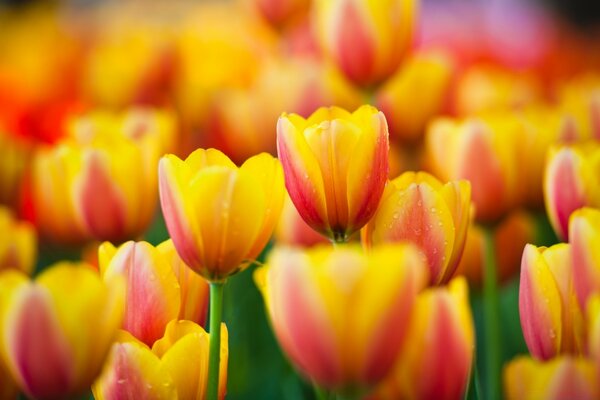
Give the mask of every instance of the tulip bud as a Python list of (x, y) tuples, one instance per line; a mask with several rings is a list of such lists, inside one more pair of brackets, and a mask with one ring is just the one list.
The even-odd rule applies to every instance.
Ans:
[(504, 372), (504, 383), (507, 400), (536, 400), (540, 399), (555, 400), (569, 399), (588, 400), (597, 399), (600, 395), (597, 378), (593, 363), (587, 359), (564, 356), (558, 357), (546, 362), (537, 361), (529, 357), (522, 356), (509, 363)]
[(333, 249), (329, 246), (317, 247), (305, 251), (289, 248), (277, 248), (270, 254), (266, 266), (256, 270), (255, 279), (263, 294), (268, 312), (280, 345), (298, 369), (318, 385), (342, 393), (365, 390), (376, 384), (390, 371), (403, 343), (415, 297), (426, 281), (426, 270), (417, 251), (411, 244), (380, 246), (367, 256), (358, 247), (350, 246)]
[(579, 306), (575, 294), (573, 284), (573, 271), (571, 259), (571, 247), (567, 244), (558, 244), (548, 248), (535, 246), (528, 244), (524, 249), (521, 267), (521, 277), (519, 295), (520, 320), (525, 340), (531, 354), (537, 359), (546, 360), (563, 353), (579, 355), (584, 349), (584, 331), (582, 310)]
[(575, 211), (571, 216), (569, 226), (570, 238), (570, 242), (572, 250), (572, 257), (574, 288), (576, 292), (580, 307), (584, 309), (591, 294), (600, 291), (600, 210), (585, 207)]
[[(168, 324), (163, 337), (154, 343), (151, 349), (127, 333), (122, 331), (117, 341), (112, 347), (109, 359), (102, 373), (92, 387), (95, 398), (99, 400), (114, 400), (127, 398), (154, 399), (164, 400), (175, 399), (204, 400), (206, 395), (210, 335), (201, 327), (190, 321), (181, 321), (173, 320)], [(224, 399), (226, 391), (228, 354), (228, 334), (226, 326), (221, 324), (221, 343), (219, 393), (219, 399)]]
[(88, 389), (99, 372), (122, 319), (123, 285), (118, 279), (105, 284), (91, 269), (84, 266), (59, 263), (44, 271), (32, 284), (22, 275), (19, 283), (9, 283), (9, 290), (5, 290), (7, 275), (0, 275), (0, 303), (4, 311), (0, 311), (3, 336), (0, 345), (1, 351), (10, 370), (21, 388), (28, 396), (38, 399), (70, 398), (82, 394)]
[(364, 87), (375, 86), (390, 77), (398, 68), (412, 44), (414, 25), (416, 20), (417, 4), (416, 0), (383, 0), (375, 2), (350, 0), (315, 0), (316, 19), (321, 45), (325, 53), (351, 82)]
[[(411, 318), (405, 347), (400, 356), (393, 371), (378, 388), (372, 399), (431, 399), (450, 400), (462, 398), (466, 389), (470, 375), (475, 345), (474, 329), (468, 296), (468, 287), (464, 278), (459, 277), (451, 281), (447, 287), (432, 288), (424, 291), (417, 298)], [(442, 350), (445, 357), (439, 357)]]
[(464, 248), (470, 216), (470, 184), (465, 181), (450, 182), (444, 185), (431, 175), (423, 172), (407, 172), (389, 182), (376, 213), (362, 231), (363, 242), (368, 247), (381, 243), (408, 241), (414, 243), (424, 255), (428, 266), (431, 284), (439, 284), (448, 282), (454, 274)]
[(477, 221), (494, 221), (519, 204), (523, 196), (523, 181), (520, 168), (519, 145), (523, 127), (518, 119), (500, 115), (483, 118), (471, 118), (461, 122), (448, 119), (438, 119), (431, 125), (426, 137), (426, 149), (429, 165), (433, 173), (444, 181), (463, 179), (470, 181), (472, 192), (472, 200), (475, 207)]
[(159, 182), (161, 205), (168, 230), (177, 251), (183, 261), (207, 280), (220, 281), (246, 267), (249, 261), (257, 257), (268, 241), (274, 229), (281, 210), (284, 196), (283, 173), (278, 160), (265, 153), (252, 157), (238, 168), (222, 153), (213, 149), (198, 149), (184, 161), (173, 155), (164, 156), (159, 162)]
[(586, 206), (596, 207), (600, 206), (599, 174), (600, 170), (600, 145), (593, 143), (588, 143), (580, 146), (565, 146), (551, 149), (548, 156), (544, 179), (544, 190), (546, 209), (552, 226), (559, 237), (565, 239), (569, 237), (568, 227), (570, 215), (577, 209)]
[(0, 230), (3, 234), (0, 239), (0, 270), (11, 269), (17, 269), (28, 275), (32, 273), (36, 262), (37, 244), (37, 238), (35, 230), (29, 223), (22, 221), (17, 221), (9, 210), (0, 206)]
[(384, 189), (388, 171), (388, 152), (389, 148), (387, 124), (384, 115), (371, 106), (362, 106), (352, 114), (338, 107), (320, 108), (307, 119), (294, 114), (283, 114), (278, 121), (277, 132), (278, 154), (284, 168), (286, 188), (293, 202), (303, 219), (314, 229), (335, 241), (346, 241), (350, 235), (364, 226), (374, 214)]

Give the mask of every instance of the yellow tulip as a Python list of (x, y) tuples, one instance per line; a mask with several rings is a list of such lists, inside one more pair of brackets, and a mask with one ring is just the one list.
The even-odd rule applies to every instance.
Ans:
[(222, 153), (213, 149), (198, 149), (184, 161), (173, 155), (167, 155), (160, 160), (159, 166), (160, 196), (163, 213), (169, 233), (182, 260), (202, 276), (211, 281), (222, 281), (247, 266), (249, 261), (257, 257), (268, 241), (275, 227), (282, 207), (284, 196), (283, 171), (278, 160), (265, 153), (249, 158), (239, 169)]
[(37, 399), (67, 398), (79, 395), (87, 391), (100, 370), (122, 320), (124, 291), (122, 281), (118, 279), (105, 284), (89, 266), (58, 263), (46, 270), (33, 282), (29, 282), (26, 276), (11, 272), (0, 274), (0, 322), (3, 334), (0, 344), (0, 351), (10, 371), (21, 388), (27, 395)]
[(0, 271), (6, 269), (16, 269), (20, 270), (26, 274), (31, 274), (35, 265), (37, 254), (37, 236), (34, 227), (25, 221), (19, 221), (15, 219), (10, 210), (0, 206), (0, 232), (4, 232), (0, 241)]
[(384, 189), (388, 172), (388, 155), (389, 147), (387, 123), (383, 114), (370, 106), (363, 106), (352, 113), (337, 107), (320, 108), (307, 119), (294, 114), (283, 114), (279, 119), (277, 130), (278, 154), (284, 168), (286, 188), (293, 202), (303, 219), (314, 229), (335, 241), (346, 241), (350, 235), (364, 226), (374, 214)]
[(417, 298), (406, 339), (406, 345), (399, 358), (393, 371), (379, 387), (373, 399), (408, 399), (423, 400), (428, 399), (451, 400), (463, 398), (471, 372), (475, 345), (474, 326), (468, 296), (468, 287), (465, 279), (460, 277), (451, 281), (447, 287), (432, 288), (424, 291)]
[(434, 177), (424, 172), (407, 172), (388, 183), (377, 211), (361, 233), (364, 244), (368, 247), (382, 243), (407, 241), (415, 244), (425, 257), (428, 266), (431, 284), (441, 284), (449, 281), (457, 268), (464, 248), (470, 219), (470, 184), (466, 181), (453, 181), (444, 185)]
[(325, 54), (344, 74), (351, 82), (364, 87), (372, 87), (387, 79), (397, 70), (411, 46), (418, 2), (414, 0), (382, 0), (372, 1), (344, 0), (315, 0), (315, 14), (320, 42)]
[[(167, 400), (177, 399), (194, 400), (204, 400), (206, 396), (209, 347), (210, 335), (201, 327), (190, 321), (181, 321), (173, 320), (168, 324), (163, 337), (150, 348), (127, 333), (123, 331), (114, 345), (103, 371), (92, 387), (95, 398), (99, 400), (132, 399)], [(219, 399), (224, 399), (226, 391), (228, 354), (227, 328), (222, 323), (221, 328), (222, 336), (220, 362)]]
[(262, 292), (276, 336), (283, 349), (298, 369), (319, 386), (342, 393), (369, 389), (379, 382), (390, 371), (403, 343), (416, 295), (425, 284), (427, 273), (419, 253), (411, 244), (380, 246), (367, 255), (359, 247), (350, 245), (334, 249), (329, 246), (315, 247), (306, 251), (290, 248), (276, 248), (270, 253), (266, 266), (255, 271), (255, 279)]
[(586, 359), (567, 356), (558, 357), (546, 362), (537, 361), (529, 357), (522, 356), (509, 363), (504, 372), (504, 383), (507, 400), (560, 400), (567, 399), (590, 400), (597, 399), (600, 395), (600, 389), (598, 385), (597, 374), (591, 361)]

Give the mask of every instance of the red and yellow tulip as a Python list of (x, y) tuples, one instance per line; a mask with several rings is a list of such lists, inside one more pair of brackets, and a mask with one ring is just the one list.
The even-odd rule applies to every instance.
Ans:
[[(110, 400), (126, 398), (137, 398), (163, 400), (178, 399), (203, 400), (206, 398), (208, 361), (210, 335), (201, 327), (190, 321), (181, 321), (173, 320), (168, 324), (163, 337), (155, 342), (151, 348), (137, 340), (126, 332), (121, 332), (116, 343), (112, 347), (109, 358), (100, 377), (95, 382), (92, 389), (96, 400)], [(220, 327), (222, 337), (220, 362), (219, 399), (225, 398), (227, 379), (228, 349), (227, 330), (224, 324)]]
[(411, 244), (379, 246), (368, 255), (363, 253), (359, 247), (350, 245), (334, 249), (329, 246), (316, 247), (306, 251), (289, 248), (276, 248), (270, 255), (265, 266), (256, 271), (255, 280), (262, 291), (274, 330), (281, 346), (299, 370), (321, 387), (340, 392), (366, 389), (378, 383), (390, 371), (402, 345), (416, 296), (426, 281), (426, 269), (418, 252)]
[(423, 172), (407, 172), (388, 183), (378, 209), (373, 217), (362, 231), (363, 243), (368, 247), (382, 243), (407, 241), (415, 244), (426, 257), (431, 285), (449, 282), (457, 267), (464, 249), (470, 218), (470, 184), (466, 181), (456, 181), (443, 184), (430, 174)]
[(583, 353), (585, 349), (585, 332), (582, 309), (578, 303), (574, 289), (573, 280), (572, 251), (570, 244), (556, 244), (549, 248), (533, 246), (529, 244), (524, 248), (521, 270), (521, 277), (519, 295), (520, 320), (525, 340), (531, 354), (538, 359), (547, 360), (560, 354), (565, 353), (578, 355)]
[(225, 154), (213, 149), (200, 149), (192, 153), (184, 162), (172, 154), (164, 157), (159, 162), (159, 183), (161, 204), (167, 227), (176, 249), (183, 261), (202, 276), (211, 281), (221, 281), (242, 269), (260, 253), (270, 238), (280, 214), (284, 198), (283, 171), (278, 160), (265, 153), (249, 158), (239, 169)]
[(373, 87), (390, 77), (398, 68), (411, 47), (417, 11), (417, 0), (387, 0), (377, 1), (337, 0), (315, 0), (315, 13), (321, 47), (330, 60), (340, 69), (349, 80), (360, 86)]
[[(389, 400), (402, 398), (419, 400), (429, 399), (450, 400), (462, 398), (467, 387), (471, 371), (475, 346), (474, 327), (468, 297), (468, 287), (465, 279), (460, 277), (451, 281), (447, 287), (431, 288), (424, 291), (417, 298), (412, 315), (404, 349), (401, 353), (394, 370), (379, 387), (373, 399)], [(441, 357), (442, 352), (445, 356)]]
[(574, 288), (576, 292), (581, 308), (585, 309), (589, 296), (595, 293), (600, 293), (600, 210), (585, 207), (574, 212), (571, 216), (569, 225), (570, 239), (570, 243), (572, 250), (572, 259)]
[(15, 219), (10, 210), (0, 206), (0, 232), (4, 232), (0, 241), (0, 270), (11, 269), (17, 269), (29, 275), (33, 272), (37, 256), (37, 235), (33, 226), (24, 221), (19, 221)]
[(67, 263), (59, 263), (46, 270), (32, 283), (25, 275), (12, 271), (0, 275), (0, 313), (3, 336), (0, 342), (0, 353), (21, 389), (29, 396), (38, 399), (70, 398), (85, 393), (99, 373), (122, 320), (124, 294), (122, 282), (118, 279), (104, 283), (91, 268), (81, 265), (71, 265)]
[(600, 145), (593, 143), (586, 143), (581, 145), (565, 146), (551, 149), (547, 161), (544, 179), (544, 193), (547, 213), (556, 233), (563, 239), (567, 239), (569, 235), (568, 228), (570, 215), (577, 209), (585, 206), (596, 207), (600, 206)]
[(294, 114), (283, 114), (278, 121), (277, 130), (278, 154), (284, 168), (286, 189), (301, 216), (312, 228), (336, 241), (346, 241), (350, 235), (364, 226), (374, 214), (384, 189), (387, 178), (389, 141), (387, 124), (384, 115), (371, 106), (362, 106), (352, 113), (337, 107), (321, 108), (306, 119)]

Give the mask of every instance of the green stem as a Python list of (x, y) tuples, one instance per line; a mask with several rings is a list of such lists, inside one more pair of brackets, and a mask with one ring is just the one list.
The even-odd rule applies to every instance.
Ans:
[(499, 303), (495, 253), (494, 232), (492, 227), (484, 227), (484, 234), (485, 238), (484, 247), (484, 285), (483, 290), (484, 322), (484, 339), (486, 354), (486, 370), (487, 394), (486, 398), (490, 400), (498, 400), (501, 396), (500, 378), (501, 370), (500, 333), (499, 316)]
[(220, 350), (221, 346), (221, 328), (223, 301), (223, 294), (224, 282), (210, 282), (210, 317), (209, 328), (210, 337), (209, 346), (209, 360), (208, 377), (207, 400), (217, 400), (219, 391)]

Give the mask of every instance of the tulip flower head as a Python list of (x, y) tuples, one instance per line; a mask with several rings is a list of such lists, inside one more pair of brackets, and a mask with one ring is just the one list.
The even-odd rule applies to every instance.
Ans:
[(351, 245), (333, 249), (329, 246), (320, 246), (305, 251), (289, 248), (277, 248), (272, 251), (265, 266), (256, 271), (255, 279), (262, 292), (275, 333), (283, 349), (300, 371), (322, 387), (340, 392), (360, 391), (371, 387), (379, 382), (391, 369), (401, 347), (416, 296), (426, 281), (426, 271), (419, 253), (411, 244), (380, 246), (367, 256), (360, 248)]
[[(168, 324), (163, 337), (154, 343), (151, 348), (137, 340), (126, 332), (122, 331), (112, 347), (108, 361), (102, 373), (92, 387), (95, 398), (101, 400), (127, 399), (132, 398), (166, 400), (175, 399), (204, 400), (206, 396), (208, 359), (210, 335), (201, 327), (190, 321), (181, 321), (173, 320)], [(222, 340), (221, 344), (219, 392), (219, 399), (224, 399), (226, 391), (228, 355), (227, 330), (224, 323), (221, 327)]]
[(542, 247), (538, 248), (529, 244), (524, 249), (521, 267), (521, 277), (519, 295), (519, 307), (521, 324), (525, 340), (531, 354), (538, 359), (547, 360), (562, 353), (566, 353), (578, 355), (583, 352), (585, 332), (583, 324), (583, 314), (575, 296), (573, 281), (573, 269), (571, 261), (572, 246), (563, 243), (547, 248)]
[(596, 207), (600, 206), (600, 145), (593, 143), (586, 143), (581, 145), (565, 146), (551, 149), (548, 156), (544, 179), (544, 193), (546, 208), (550, 221), (558, 236), (564, 239), (569, 238), (569, 216), (577, 209), (585, 206)]
[(456, 270), (463, 251), (470, 219), (470, 184), (466, 181), (454, 181), (444, 185), (431, 175), (423, 172), (407, 172), (389, 182), (376, 213), (362, 231), (363, 243), (368, 247), (382, 243), (408, 241), (417, 245), (425, 257), (430, 273), (431, 284), (439, 284), (448, 282)]
[(387, 181), (389, 144), (387, 123), (383, 114), (370, 106), (361, 106), (353, 114), (337, 107), (321, 108), (306, 119), (294, 114), (283, 114), (279, 119), (277, 127), (277, 138), (278, 154), (284, 168), (286, 188), (293, 202), (303, 219), (314, 229), (335, 241), (346, 241), (351, 234), (362, 228), (374, 214)]
[(38, 399), (62, 399), (80, 395), (87, 391), (100, 370), (122, 319), (124, 290), (121, 280), (117, 279), (104, 283), (91, 268), (81, 265), (70, 265), (66, 263), (59, 263), (47, 269), (32, 283), (25, 276), (13, 271), (0, 275), (0, 313), (3, 336), (0, 345), (0, 351), (13, 375), (21, 388), (28, 396)]
[(283, 171), (278, 160), (265, 153), (249, 158), (239, 169), (222, 153), (213, 149), (198, 149), (184, 161), (173, 155), (164, 156), (159, 162), (159, 184), (161, 204), (166, 224), (176, 250), (184, 262), (209, 281), (222, 281), (247, 266), (248, 262), (257, 257), (268, 241), (274, 229), (282, 207), (284, 196)]

